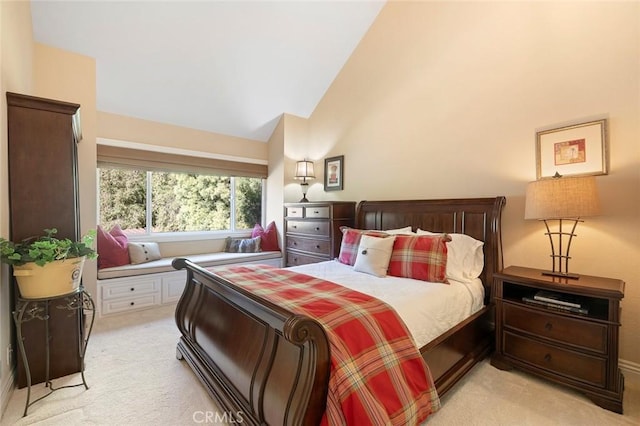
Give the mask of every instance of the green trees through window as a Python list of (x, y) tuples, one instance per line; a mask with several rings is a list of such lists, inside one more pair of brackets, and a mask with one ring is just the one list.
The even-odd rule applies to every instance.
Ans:
[(110, 168), (99, 168), (99, 199), (100, 225), (106, 230), (117, 224), (128, 233), (145, 233), (241, 230), (251, 229), (255, 223), (261, 223), (262, 205), (262, 179), (258, 178), (219, 176), (185, 173), (146, 171)]

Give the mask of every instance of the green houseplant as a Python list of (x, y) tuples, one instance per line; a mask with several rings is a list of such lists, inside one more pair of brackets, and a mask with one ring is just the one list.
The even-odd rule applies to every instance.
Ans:
[(57, 229), (44, 229), (44, 235), (27, 239), (16, 243), (0, 237), (0, 261), (13, 266), (13, 273), (16, 278), (22, 298), (43, 298), (61, 295), (73, 292), (78, 288), (84, 263), (87, 258), (93, 259), (97, 257), (97, 253), (92, 247), (96, 234), (95, 230), (90, 231), (78, 241), (73, 241), (67, 238), (59, 239), (55, 237)]

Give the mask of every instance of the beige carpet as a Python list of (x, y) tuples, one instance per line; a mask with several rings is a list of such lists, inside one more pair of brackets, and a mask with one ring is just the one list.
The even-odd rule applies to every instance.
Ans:
[[(16, 390), (1, 420), (1, 425), (177, 425), (216, 424), (212, 422), (205, 422), (207, 413), (215, 421), (216, 407), (186, 364), (175, 359), (175, 345), (179, 334), (173, 320), (173, 307), (164, 307), (102, 320), (98, 322), (90, 341), (86, 361), (86, 379), (91, 389), (77, 388), (63, 389), (30, 407), (28, 417), (22, 417), (26, 395), (26, 389)], [(640, 383), (627, 380), (625, 394), (625, 416), (618, 415), (600, 408), (579, 394), (534, 378), (523, 373), (498, 371), (485, 361), (479, 365), (443, 399), (443, 408), (427, 420), (427, 425), (581, 425), (640, 425)], [(79, 382), (79, 374), (55, 380), (57, 386)], [(45, 391), (43, 385), (36, 385), (33, 391), (36, 397)]]

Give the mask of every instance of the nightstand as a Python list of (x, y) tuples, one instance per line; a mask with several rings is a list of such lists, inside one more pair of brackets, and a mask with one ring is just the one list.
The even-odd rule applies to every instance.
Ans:
[[(494, 275), (494, 290), (496, 309), (496, 350), (491, 361), (492, 365), (503, 370), (510, 370), (514, 367), (570, 387), (583, 393), (599, 406), (615, 412), (622, 413), (624, 378), (618, 367), (618, 341), (621, 309), (620, 302), (624, 295), (624, 284), (623, 280), (583, 275), (577, 280), (542, 275), (542, 270), (511, 266)], [(565, 302), (560, 306), (555, 302), (549, 303), (541, 292), (550, 292)]]
[(288, 203), (284, 205), (285, 211), (285, 241), (286, 253), (285, 265), (289, 267), (334, 259), (339, 255), (342, 235), (340, 230), (341, 226), (353, 227), (355, 215), (355, 202), (309, 202), (305, 203)]

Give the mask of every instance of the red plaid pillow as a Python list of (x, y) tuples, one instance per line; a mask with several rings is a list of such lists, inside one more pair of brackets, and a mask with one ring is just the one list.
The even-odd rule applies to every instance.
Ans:
[(339, 229), (342, 231), (342, 239), (340, 251), (338, 259), (339, 262), (352, 266), (354, 265), (358, 254), (358, 249), (362, 235), (367, 235), (377, 237), (384, 237), (389, 235), (381, 231), (355, 229), (344, 226)]
[(431, 282), (448, 283), (446, 278), (447, 250), (446, 242), (450, 241), (450, 237), (445, 234), (444, 235), (426, 236), (415, 236), (397, 235), (395, 241), (388, 269), (388, 275), (410, 278)]

